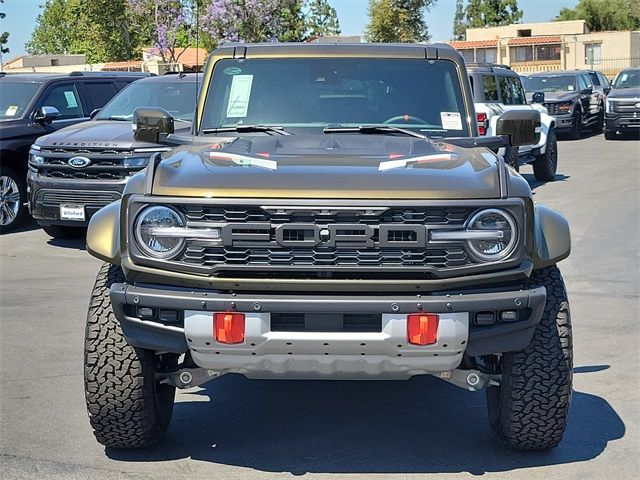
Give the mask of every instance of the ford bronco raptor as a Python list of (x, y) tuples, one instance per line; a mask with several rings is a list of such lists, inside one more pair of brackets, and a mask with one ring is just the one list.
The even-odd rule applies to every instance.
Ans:
[(468, 76), (462, 57), (447, 45), (244, 44), (223, 46), (210, 55), (190, 136), (175, 134), (171, 115), (159, 109), (137, 109), (134, 118), (137, 139), (178, 145), (173, 151), (154, 155), (147, 168), (129, 179), (121, 199), (99, 210), (89, 222), (87, 251), (106, 262), (99, 272), (90, 301), (85, 340), (85, 390), (90, 422), (98, 442), (111, 447), (146, 447), (159, 441), (170, 421), (176, 388), (190, 388), (231, 372), (259, 379), (404, 379), (427, 373), (469, 390), (486, 389), (490, 425), (501, 443), (512, 448), (537, 450), (555, 447), (563, 437), (571, 398), (572, 348), (569, 303), (557, 263), (570, 254), (568, 222), (558, 213), (534, 202), (527, 182), (492, 152), (502, 147), (535, 144), (540, 120), (536, 110), (504, 112), (494, 137), (479, 137)]

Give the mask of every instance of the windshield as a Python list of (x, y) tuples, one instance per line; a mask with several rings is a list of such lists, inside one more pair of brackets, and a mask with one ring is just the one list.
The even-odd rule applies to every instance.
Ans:
[(280, 126), (293, 133), (315, 133), (328, 125), (347, 127), (381, 125), (405, 128), (432, 136), (468, 136), (467, 117), (455, 63), (444, 60), (347, 58), (279, 58), (275, 59), (228, 59), (217, 62), (207, 97), (203, 116), (202, 131), (239, 125), (265, 125)]
[(628, 71), (623, 71), (619, 73), (612, 84), (613, 88), (617, 89), (636, 88), (640, 88), (640, 70), (630, 70)]
[(133, 82), (115, 96), (100, 112), (96, 117), (97, 120), (124, 120), (128, 121), (132, 119), (134, 110), (139, 107), (157, 107), (165, 109), (176, 119), (191, 122), (195, 111), (195, 81), (178, 80), (174, 81), (155, 81), (141, 81)]
[(559, 91), (576, 91), (576, 77), (572, 75), (554, 75), (552, 76), (541, 76), (529, 77), (527, 78), (525, 87), (527, 92), (536, 92), (540, 91), (544, 92)]
[(41, 84), (37, 83), (17, 82), (13, 82), (2, 79), (0, 82), (0, 120), (21, 118), (25, 113), (27, 107)]

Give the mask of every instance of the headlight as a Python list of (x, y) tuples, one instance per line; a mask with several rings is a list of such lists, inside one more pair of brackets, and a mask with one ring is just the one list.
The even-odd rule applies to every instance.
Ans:
[(185, 223), (183, 216), (173, 209), (165, 206), (151, 206), (145, 208), (139, 213), (134, 226), (136, 240), (141, 249), (147, 254), (153, 257), (165, 259), (175, 256), (183, 247), (185, 240), (179, 236), (166, 234), (173, 229), (184, 227)]
[(33, 152), (29, 152), (29, 163), (33, 164), (37, 166), (43, 165), (45, 161), (44, 157)]
[(123, 160), (123, 166), (126, 168), (134, 168), (138, 167), (139, 168), (146, 167), (149, 162), (149, 157), (130, 157)]
[(608, 99), (606, 99), (605, 104), (605, 112), (608, 113), (612, 113), (612, 102)]
[(469, 248), (474, 256), (483, 261), (496, 261), (506, 257), (514, 250), (517, 240), (517, 230), (515, 222), (509, 213), (496, 209), (487, 209), (479, 212), (474, 215), (467, 224), (467, 243)]
[(558, 110), (561, 112), (570, 112), (572, 107), (572, 103), (570, 102), (563, 102), (558, 105)]

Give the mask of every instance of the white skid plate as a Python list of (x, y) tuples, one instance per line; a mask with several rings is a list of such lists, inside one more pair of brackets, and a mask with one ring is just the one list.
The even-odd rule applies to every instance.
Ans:
[(250, 378), (280, 378), (303, 379), (323, 378), (338, 379), (401, 379), (422, 374), (453, 370), (460, 364), (468, 338), (468, 313), (454, 313), (440, 314), (437, 343), (426, 346), (408, 345), (406, 337), (406, 315), (397, 314), (382, 314), (382, 332), (270, 332), (270, 313), (245, 313), (245, 340), (243, 344), (229, 345), (216, 342), (213, 332), (213, 312), (185, 311), (185, 334), (193, 359), (198, 366), (223, 373), (240, 373)]

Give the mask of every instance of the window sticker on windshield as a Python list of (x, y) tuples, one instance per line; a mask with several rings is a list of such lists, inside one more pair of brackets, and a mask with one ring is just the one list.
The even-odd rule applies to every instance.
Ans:
[(247, 116), (252, 84), (253, 75), (237, 75), (233, 77), (231, 86), (227, 111), (227, 117), (232, 117), (236, 118), (241, 117), (243, 118)]
[(575, 88), (573, 84), (572, 86), (571, 84), (567, 86), (568, 91), (572, 91), (576, 89)]
[(16, 112), (17, 114), (18, 106), (9, 106), (6, 111), (5, 114), (5, 116), (9, 117), (10, 116), (15, 116)]
[(68, 109), (69, 108), (74, 108), (78, 107), (77, 101), (73, 91), (66, 91), (65, 90), (64, 95), (66, 99)]
[(442, 128), (448, 130), (462, 130), (462, 121), (460, 113), (456, 112), (441, 112)]

